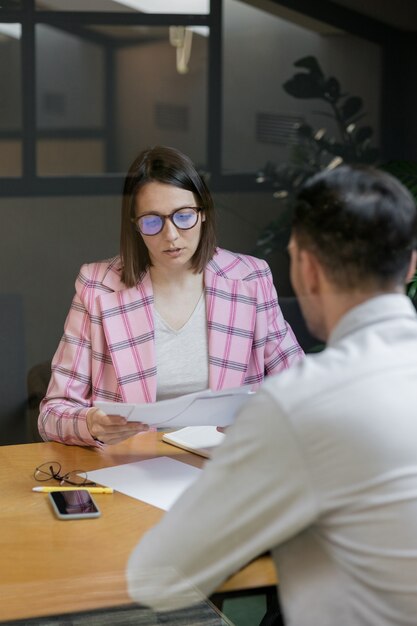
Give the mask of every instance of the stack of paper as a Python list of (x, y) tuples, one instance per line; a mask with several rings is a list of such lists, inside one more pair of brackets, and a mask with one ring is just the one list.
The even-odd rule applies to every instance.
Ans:
[(93, 404), (109, 415), (121, 415), (129, 421), (137, 421), (162, 429), (169, 429), (173, 427), (196, 426), (216, 426), (225, 427), (231, 425), (237, 412), (249, 398), (252, 392), (249, 387), (241, 387), (214, 392), (210, 390), (188, 394), (171, 399), (152, 403), (142, 404), (113, 403), (97, 401)]

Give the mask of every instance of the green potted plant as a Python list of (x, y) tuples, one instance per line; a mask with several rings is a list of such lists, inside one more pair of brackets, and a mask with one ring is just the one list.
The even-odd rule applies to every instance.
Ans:
[[(343, 162), (352, 163), (376, 164), (379, 152), (372, 144), (373, 131), (370, 126), (358, 124), (365, 115), (362, 98), (343, 92), (339, 82), (335, 77), (326, 77), (315, 57), (310, 56), (297, 60), (294, 65), (302, 70), (284, 83), (283, 87), (286, 92), (295, 98), (319, 100), (326, 104), (326, 110), (320, 114), (333, 119), (337, 132), (337, 137), (331, 136), (324, 126), (317, 129), (308, 124), (300, 124), (297, 129), (298, 140), (289, 162), (279, 165), (268, 162), (257, 175), (258, 184), (271, 183), (278, 203), (277, 216), (261, 233), (256, 244), (255, 254), (267, 258), (275, 252), (285, 249), (288, 242), (292, 218), (293, 199), (299, 188), (307, 178), (319, 171), (336, 167)], [(417, 164), (406, 161), (393, 161), (378, 166), (396, 176), (410, 191), (417, 202)], [(407, 293), (417, 309), (417, 271), (412, 280), (407, 286)], [(314, 343), (307, 348), (308, 352), (321, 350), (323, 345)]]
[[(258, 174), (257, 181), (261, 184), (270, 183), (274, 189), (274, 195), (280, 202), (277, 218), (266, 227), (259, 236), (256, 246), (255, 254), (267, 257), (276, 249), (284, 249), (288, 241), (292, 216), (292, 200), (299, 188), (307, 178), (319, 171), (336, 167), (342, 163), (353, 163), (376, 164), (378, 157), (378, 149), (372, 146), (373, 129), (368, 125), (357, 124), (365, 115), (362, 98), (344, 92), (338, 80), (332, 76), (326, 78), (315, 56), (302, 57), (293, 65), (301, 70), (283, 84), (283, 89), (294, 98), (318, 100), (326, 104), (326, 110), (319, 112), (323, 116), (332, 118), (337, 128), (337, 137), (329, 136), (325, 126), (314, 130), (310, 124), (302, 124), (297, 127), (298, 140), (289, 163), (279, 164), (268, 162)], [(407, 161), (395, 160), (378, 166), (397, 177), (409, 190), (417, 201), (417, 163)], [(417, 309), (417, 271), (407, 288), (407, 292)]]
[(292, 198), (305, 180), (318, 171), (333, 168), (342, 163), (375, 163), (378, 157), (378, 149), (372, 146), (373, 129), (368, 125), (359, 125), (359, 121), (366, 115), (363, 109), (363, 101), (360, 97), (351, 95), (343, 90), (338, 79), (333, 76), (325, 76), (315, 56), (302, 57), (293, 65), (301, 70), (283, 84), (283, 89), (290, 95), (299, 99), (318, 100), (326, 105), (326, 109), (318, 114), (332, 119), (337, 129), (337, 136), (330, 136), (325, 126), (315, 129), (307, 123), (297, 126), (297, 142), (292, 152), (290, 162), (278, 165), (270, 162), (258, 173), (257, 180), (260, 184), (270, 183), (274, 189), (274, 196), (281, 200), (285, 199), (285, 203), (281, 204), (277, 218), (263, 230), (256, 244), (256, 253), (266, 257), (273, 251), (285, 247), (288, 240), (292, 214)]

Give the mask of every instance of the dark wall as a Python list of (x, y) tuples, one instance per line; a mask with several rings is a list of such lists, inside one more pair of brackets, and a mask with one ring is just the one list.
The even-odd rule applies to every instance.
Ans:
[(415, 78), (415, 68), (417, 60), (417, 33), (405, 33), (387, 43), (384, 54), (384, 67), (382, 101), (382, 126), (381, 130), (382, 142), (382, 159), (386, 161), (396, 159), (417, 161), (417, 82)]

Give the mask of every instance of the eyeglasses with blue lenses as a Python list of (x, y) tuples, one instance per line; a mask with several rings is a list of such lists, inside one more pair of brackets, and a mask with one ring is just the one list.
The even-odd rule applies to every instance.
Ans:
[(144, 214), (137, 218), (132, 218), (132, 222), (136, 224), (137, 228), (142, 235), (151, 236), (159, 234), (163, 229), (167, 218), (173, 223), (175, 227), (181, 230), (188, 230), (194, 227), (198, 221), (199, 212), (202, 210), (201, 207), (182, 207), (165, 216), (154, 213)]

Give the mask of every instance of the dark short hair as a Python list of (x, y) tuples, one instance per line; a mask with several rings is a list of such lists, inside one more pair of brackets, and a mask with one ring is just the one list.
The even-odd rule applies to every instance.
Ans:
[(190, 191), (194, 194), (197, 204), (204, 210), (205, 220), (202, 224), (201, 238), (196, 251), (191, 261), (192, 270), (197, 273), (203, 271), (206, 265), (214, 254), (216, 246), (215, 212), (212, 197), (205, 182), (195, 168), (191, 160), (175, 148), (164, 146), (156, 146), (142, 151), (132, 163), (126, 176), (124, 183), (121, 222), (120, 253), (122, 264), (122, 280), (129, 287), (136, 285), (142, 274), (150, 267), (151, 263), (148, 251), (142, 237), (131, 220), (135, 217), (135, 202), (138, 191), (147, 183), (156, 182), (170, 185)]
[(353, 167), (344, 165), (333, 170), (320, 173), (307, 180), (296, 199), (293, 222), (293, 233), (299, 246), (313, 251), (330, 279), (348, 288), (370, 283), (382, 287), (404, 283), (409, 265), (412, 251), (416, 246), (417, 222), (415, 201), (409, 192), (397, 179), (385, 172), (369, 167)]

